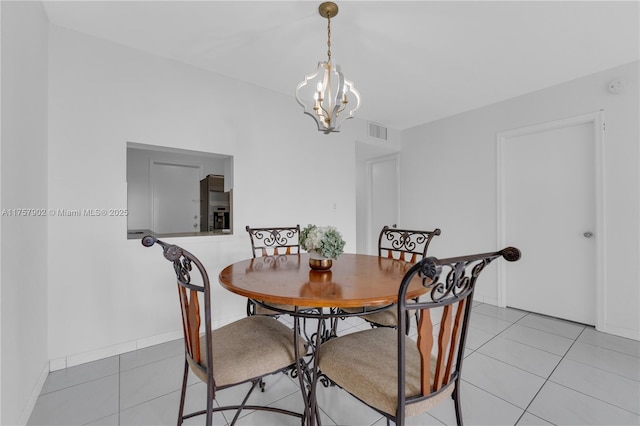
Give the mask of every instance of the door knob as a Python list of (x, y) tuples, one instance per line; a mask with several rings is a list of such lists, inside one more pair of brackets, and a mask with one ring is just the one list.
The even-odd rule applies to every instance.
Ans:
[(588, 231), (583, 234), (585, 238), (589, 238), (593, 237), (594, 234), (591, 232)]

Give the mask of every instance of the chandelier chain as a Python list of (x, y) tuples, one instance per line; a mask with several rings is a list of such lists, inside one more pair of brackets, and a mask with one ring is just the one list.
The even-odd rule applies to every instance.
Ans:
[(328, 38), (327, 42), (328, 52), (327, 50), (328, 57), (328, 61), (326, 62), (330, 63), (331, 61), (331, 17), (329, 12), (327, 15), (328, 24), (327, 29), (327, 34)]

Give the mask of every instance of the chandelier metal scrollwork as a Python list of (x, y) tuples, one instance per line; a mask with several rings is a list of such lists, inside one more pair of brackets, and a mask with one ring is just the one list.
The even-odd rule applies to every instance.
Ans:
[(332, 2), (324, 2), (319, 7), (319, 14), (328, 20), (327, 31), (328, 60), (319, 62), (317, 70), (313, 73), (306, 76), (296, 89), (296, 98), (298, 102), (304, 109), (304, 113), (311, 116), (316, 122), (319, 130), (325, 133), (338, 132), (343, 121), (354, 116), (354, 112), (360, 107), (360, 95), (351, 81), (347, 80), (342, 73), (339, 65), (332, 63), (331, 54), (331, 19), (338, 14), (338, 6)]

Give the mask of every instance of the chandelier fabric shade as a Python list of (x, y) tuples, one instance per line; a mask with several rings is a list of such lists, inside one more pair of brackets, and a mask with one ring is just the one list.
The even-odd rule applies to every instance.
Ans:
[(326, 134), (339, 131), (342, 123), (347, 119), (353, 117), (355, 111), (360, 107), (360, 94), (355, 88), (353, 83), (344, 77), (339, 65), (332, 63), (331, 56), (331, 18), (336, 16), (338, 11), (337, 4), (330, 2), (320, 4), (319, 14), (328, 19), (328, 39), (327, 43), (328, 49), (328, 60), (319, 62), (315, 72), (305, 76), (305, 79), (296, 88), (296, 100), (304, 109), (304, 113), (310, 115), (316, 122), (319, 130)]

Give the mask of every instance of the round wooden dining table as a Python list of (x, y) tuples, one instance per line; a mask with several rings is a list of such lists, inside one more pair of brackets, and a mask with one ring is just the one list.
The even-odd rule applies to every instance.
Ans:
[[(312, 270), (309, 265), (309, 254), (304, 253), (291, 255), (264, 256), (245, 260), (227, 266), (219, 273), (219, 282), (226, 289), (239, 295), (244, 296), (269, 309), (292, 316), (294, 320), (295, 339), (298, 339), (299, 331), (307, 328), (299, 323), (301, 319), (318, 318), (317, 331), (310, 337), (306, 334), (310, 350), (306, 358), (297, 352), (298, 344), (293, 344), (296, 349), (297, 368), (296, 375), (299, 379), (305, 405), (305, 421), (307, 425), (320, 424), (320, 417), (317, 409), (316, 392), (318, 374), (317, 350), (322, 341), (335, 336), (337, 318), (375, 312), (389, 307), (397, 302), (399, 286), (404, 276), (413, 264), (400, 260), (364, 254), (343, 254), (333, 262), (331, 269), (326, 271)], [(407, 293), (407, 298), (416, 298), (428, 291), (417, 277), (411, 284)], [(333, 325), (327, 328), (324, 324), (326, 319), (331, 319)]]
[[(404, 261), (371, 255), (357, 254), (342, 254), (327, 271), (317, 271), (310, 268), (308, 262), (308, 253), (290, 255), (266, 256), (244, 260), (225, 267), (219, 274), (219, 282), (223, 287), (232, 292), (267, 304), (288, 305), (304, 308), (326, 307), (331, 308), (379, 307), (396, 303), (401, 280), (412, 264)], [(417, 279), (409, 288), (407, 296), (414, 299), (427, 291)]]

